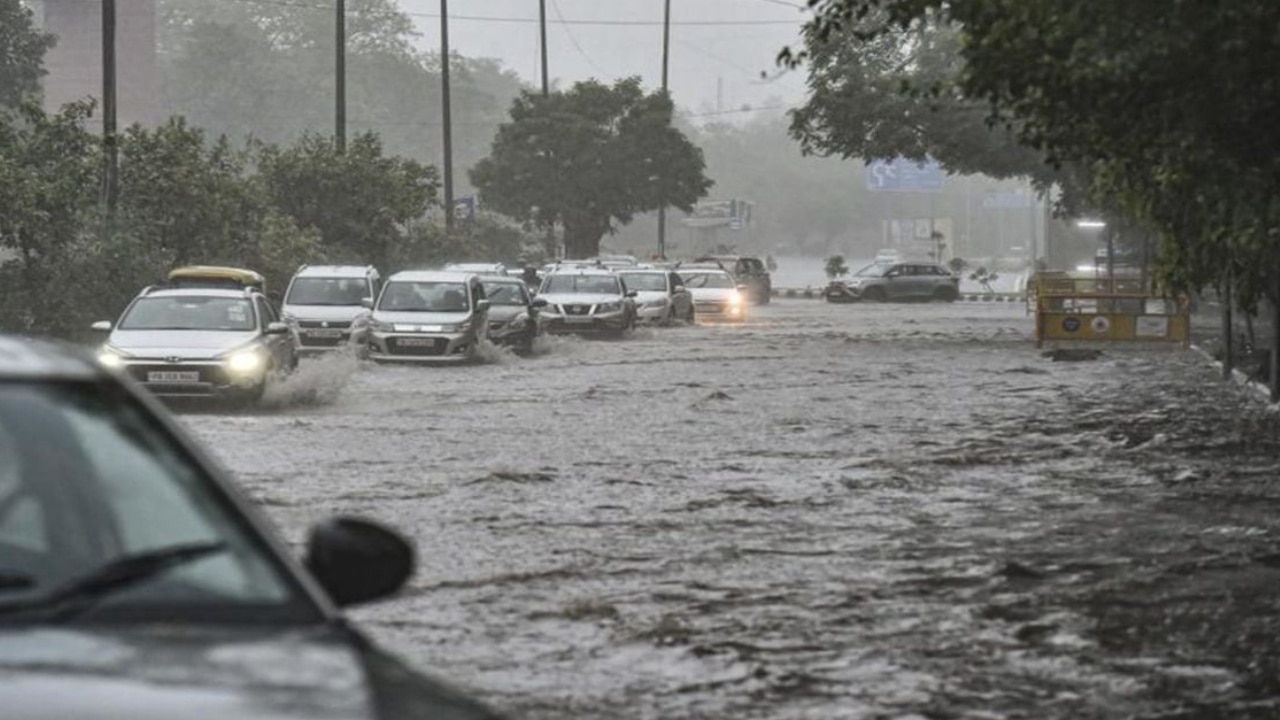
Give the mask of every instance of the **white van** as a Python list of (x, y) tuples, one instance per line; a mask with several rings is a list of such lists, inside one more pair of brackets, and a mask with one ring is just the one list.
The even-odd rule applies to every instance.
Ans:
[(314, 266), (304, 265), (293, 275), (285, 294), (283, 304), (283, 316), (295, 330), (299, 353), (315, 353), (327, 351), (353, 343), (358, 345), (363, 343), (369, 315), (368, 307), (380, 292), (380, 275), (373, 266)]

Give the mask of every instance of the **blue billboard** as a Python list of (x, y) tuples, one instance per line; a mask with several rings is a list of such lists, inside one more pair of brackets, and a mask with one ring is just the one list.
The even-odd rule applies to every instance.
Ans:
[(945, 179), (945, 173), (936, 161), (917, 162), (903, 158), (898, 158), (891, 161), (873, 161), (867, 165), (867, 189), (874, 192), (936, 192), (942, 189)]

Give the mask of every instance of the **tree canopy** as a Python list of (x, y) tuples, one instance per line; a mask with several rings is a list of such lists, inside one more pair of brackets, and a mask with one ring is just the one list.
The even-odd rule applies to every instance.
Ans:
[(547, 94), (525, 92), (512, 104), (511, 121), (500, 126), (489, 156), (477, 164), (470, 177), (486, 204), (497, 211), (545, 228), (563, 224), (566, 257), (588, 257), (598, 253), (600, 241), (619, 224), (628, 224), (637, 213), (653, 210), (664, 204), (687, 211), (711, 187), (702, 153), (672, 122), (673, 105), (664, 93), (645, 94), (638, 78), (630, 78), (609, 86), (596, 81), (578, 83), (569, 90)]
[(0, 108), (16, 108), (25, 100), (38, 96), (40, 89), (40, 80), (44, 74), (42, 62), (44, 55), (54, 44), (53, 36), (42, 32), (36, 27), (31, 10), (20, 0), (0, 0)]

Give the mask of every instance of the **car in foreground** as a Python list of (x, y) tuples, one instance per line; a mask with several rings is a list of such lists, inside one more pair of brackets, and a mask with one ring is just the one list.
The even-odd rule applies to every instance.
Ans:
[(518, 352), (531, 353), (535, 343), (542, 334), (544, 321), (539, 311), (548, 304), (544, 299), (532, 297), (523, 280), (518, 277), (481, 277), (480, 281), (489, 304), (488, 321), (489, 325), (488, 334), (490, 340), (495, 344), (512, 348)]
[(371, 266), (316, 266), (304, 265), (293, 275), (285, 294), (281, 315), (294, 329), (300, 354), (315, 354), (364, 343), (369, 311), (365, 305), (379, 294), (380, 274)]
[(622, 278), (610, 270), (584, 267), (570, 267), (557, 270), (544, 277), (538, 296), (548, 304), (541, 310), (548, 332), (584, 334), (599, 333), (622, 334), (635, 328), (636, 321), (635, 292), (628, 289)]
[(670, 326), (676, 319), (691, 323), (695, 321), (695, 311), (692, 297), (677, 274), (669, 270), (655, 269), (618, 269), (614, 272), (622, 278), (628, 289), (636, 293), (635, 302), (638, 322)]
[(731, 255), (718, 255), (699, 258), (698, 262), (716, 262), (736, 279), (738, 283), (745, 286), (744, 292), (749, 301), (756, 304), (766, 304), (770, 302), (772, 291), (771, 274), (765, 261), (758, 257)]
[(148, 287), (129, 304), (116, 323), (99, 320), (92, 328), (109, 334), (98, 352), (102, 364), (122, 369), (157, 396), (171, 398), (206, 398), (249, 403), (261, 397), (270, 383), (294, 370), (297, 362), (296, 346), (289, 326), (281, 320), (266, 297), (256, 289), (180, 288)]
[(477, 275), (463, 272), (431, 271), (406, 271), (390, 276), (373, 307), (367, 346), (367, 357), (377, 362), (471, 361), (477, 357), (479, 343), (487, 337), (489, 304)]
[(738, 284), (731, 274), (721, 269), (705, 268), (682, 268), (679, 273), (687, 290), (691, 293), (696, 314), (698, 321), (742, 322), (747, 318), (747, 308), (746, 287)]
[(952, 302), (958, 299), (960, 279), (943, 266), (936, 263), (922, 262), (890, 263), (874, 263), (859, 270), (848, 280), (831, 282), (826, 289), (825, 296), (828, 301), (835, 302), (867, 301), (872, 302), (903, 301), (929, 301)]
[(120, 374), (103, 368), (89, 356), (61, 346), (0, 336), (0, 716), (17, 720), (148, 718), (295, 720), (311, 719), (496, 718), (493, 712), (442, 683), (423, 676), (381, 648), (343, 616), (340, 609), (390, 597), (412, 576), (414, 548), (396, 533), (368, 521), (343, 517), (320, 522), (309, 532), (303, 561), (295, 558), (254, 507), (157, 402)]

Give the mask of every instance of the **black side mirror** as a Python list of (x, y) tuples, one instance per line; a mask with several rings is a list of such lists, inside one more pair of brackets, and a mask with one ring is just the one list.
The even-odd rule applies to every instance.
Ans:
[(542, 308), (546, 307), (550, 303), (543, 298), (534, 298), (530, 304), (531, 307), (536, 308)]
[(633, 290), (625, 292), (625, 297), (630, 298), (634, 298), (638, 296), (638, 292)]
[(305, 565), (337, 606), (343, 607), (365, 603), (385, 598), (398, 591), (414, 572), (415, 554), (412, 545), (398, 534), (375, 523), (354, 518), (341, 517), (327, 520), (313, 527), (309, 535)]

